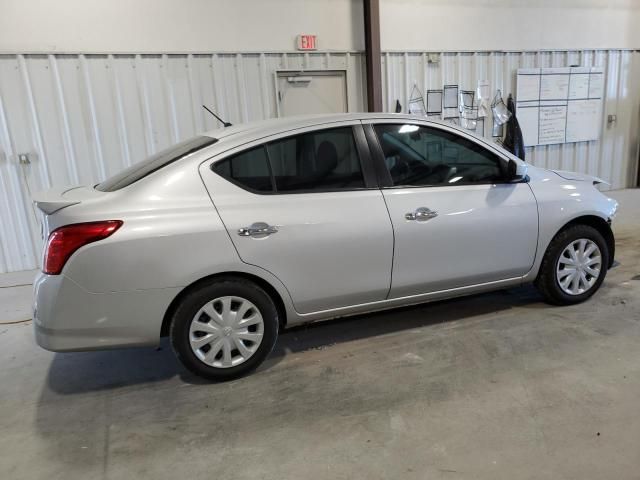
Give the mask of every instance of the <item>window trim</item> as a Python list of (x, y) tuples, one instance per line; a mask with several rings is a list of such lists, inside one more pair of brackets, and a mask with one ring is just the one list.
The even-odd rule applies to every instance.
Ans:
[[(323, 193), (332, 193), (377, 190), (379, 186), (376, 180), (376, 175), (364, 132), (362, 123), (343, 125), (336, 126), (332, 124), (324, 125), (320, 128), (266, 139), (262, 142), (237, 151), (220, 159), (216, 159), (209, 165), (209, 170), (220, 177), (245, 191), (258, 195), (289, 195)], [(357, 187), (330, 189), (311, 189), (284, 191), (278, 191), (269, 153), (268, 144), (294, 137), (329, 130), (335, 130), (349, 127), (351, 129), (365, 187)], [(214, 170), (215, 165), (227, 161), (236, 156), (258, 148), (263, 148), (266, 154), (272, 187), (272, 191), (259, 191), (243, 185), (231, 178), (226, 178)]]
[(392, 178), (390, 172), (385, 163), (383, 150), (378, 137), (374, 129), (373, 124), (369, 123), (363, 126), (369, 149), (371, 158), (376, 172), (379, 188), (390, 188), (394, 187)]
[(400, 120), (391, 119), (385, 120), (380, 118), (380, 121), (368, 122), (363, 125), (371, 153), (371, 157), (378, 175), (380, 185), (380, 189), (434, 188), (441, 187), (471, 186), (482, 185), (500, 185), (507, 184), (528, 183), (528, 176), (522, 179), (510, 180), (506, 179), (498, 181), (468, 182), (463, 182), (451, 184), (400, 185), (394, 185), (391, 175), (384, 161), (384, 154), (379, 137), (374, 129), (375, 125), (400, 125), (409, 124), (418, 126), (424, 128), (429, 128), (445, 132), (449, 132), (477, 145), (494, 155), (498, 160), (502, 162), (505, 170), (510, 159), (506, 158), (497, 151), (472, 138), (466, 137), (453, 130), (445, 129), (433, 124), (424, 124), (418, 121), (414, 121), (407, 119)]

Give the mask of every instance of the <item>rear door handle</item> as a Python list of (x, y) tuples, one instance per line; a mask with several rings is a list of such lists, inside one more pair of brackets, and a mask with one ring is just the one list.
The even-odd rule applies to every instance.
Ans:
[(412, 221), (425, 221), (429, 220), (438, 216), (437, 212), (426, 207), (419, 207), (414, 212), (410, 212), (405, 214), (405, 219)]
[(265, 237), (278, 232), (278, 228), (263, 222), (255, 222), (251, 226), (238, 229), (238, 235), (243, 236), (248, 236), (260, 238)]

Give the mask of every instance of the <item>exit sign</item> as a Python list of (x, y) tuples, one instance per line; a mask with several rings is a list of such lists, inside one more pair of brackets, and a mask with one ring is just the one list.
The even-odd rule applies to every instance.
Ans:
[(317, 39), (316, 35), (301, 34), (297, 36), (297, 46), (298, 50), (317, 50)]

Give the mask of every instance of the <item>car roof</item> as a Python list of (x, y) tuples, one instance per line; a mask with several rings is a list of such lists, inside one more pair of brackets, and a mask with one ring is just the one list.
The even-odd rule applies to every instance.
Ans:
[(224, 138), (241, 134), (250, 134), (254, 133), (258, 136), (263, 133), (270, 134), (279, 131), (284, 131), (318, 125), (349, 121), (381, 119), (402, 119), (425, 122), (456, 127), (454, 125), (440, 121), (433, 121), (422, 116), (403, 114), (375, 112), (371, 113), (363, 112), (359, 113), (321, 114), (292, 116), (288, 117), (253, 121), (213, 130), (204, 133), (204, 135), (212, 137), (220, 140)]

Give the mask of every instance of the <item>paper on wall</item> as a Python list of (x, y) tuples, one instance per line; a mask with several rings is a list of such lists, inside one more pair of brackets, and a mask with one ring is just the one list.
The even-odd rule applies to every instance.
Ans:
[(505, 123), (511, 118), (511, 112), (507, 108), (502, 97), (501, 90), (498, 89), (495, 96), (491, 106), (492, 107), (494, 124), (497, 123), (499, 126)]
[(409, 101), (408, 108), (408, 113), (410, 114), (423, 116), (427, 115), (424, 107), (424, 103), (422, 97), (418, 99), (413, 99)]
[(458, 105), (459, 111), (462, 115), (465, 107), (473, 108), (474, 98), (475, 92), (468, 90), (459, 90), (459, 101)]
[(458, 85), (444, 85), (444, 108), (453, 108), (458, 109)]
[(461, 116), (461, 126), (466, 129), (475, 131), (476, 129), (478, 117), (477, 112), (477, 108), (464, 106)]
[(418, 87), (414, 84), (408, 104), (408, 113), (416, 115), (426, 116), (426, 111), (424, 103), (424, 99), (421, 92)]
[(436, 115), (442, 115), (443, 95), (443, 90), (427, 90), (427, 115), (431, 116)]
[(477, 87), (477, 95), (478, 117), (484, 117), (488, 116), (490, 108), (490, 85), (488, 80), (478, 80)]
[(443, 119), (451, 120), (455, 118), (458, 118), (459, 114), (458, 108), (459, 108), (458, 92), (459, 90), (458, 85), (444, 85), (443, 92), (443, 113), (442, 115)]

